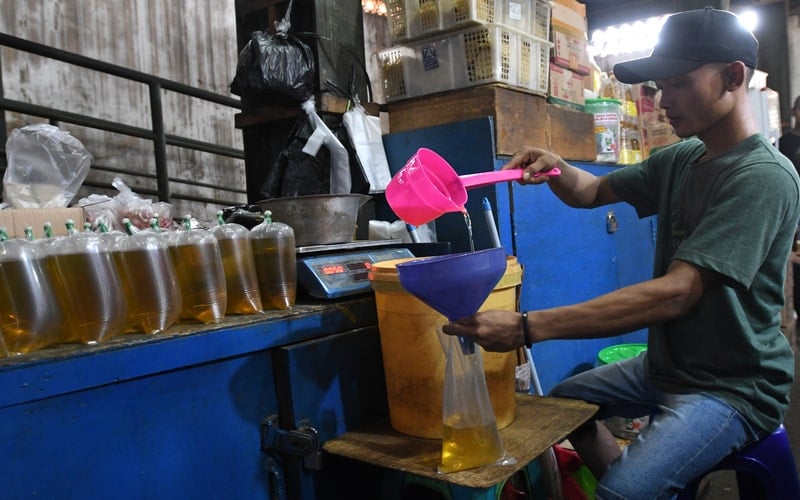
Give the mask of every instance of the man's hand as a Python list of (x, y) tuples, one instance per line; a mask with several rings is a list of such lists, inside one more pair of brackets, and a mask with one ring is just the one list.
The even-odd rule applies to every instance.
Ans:
[(533, 177), (538, 172), (546, 172), (556, 168), (563, 170), (567, 165), (561, 157), (553, 153), (540, 148), (526, 146), (516, 153), (508, 163), (502, 167), (503, 170), (516, 168), (520, 168), (526, 170), (520, 182), (521, 184), (539, 184), (547, 181), (550, 178), (546, 176)]
[(450, 323), (443, 326), (443, 333), (467, 337), (488, 351), (501, 352), (511, 351), (524, 345), (521, 322), (522, 318), (520, 313), (508, 311), (491, 310), (473, 315)]

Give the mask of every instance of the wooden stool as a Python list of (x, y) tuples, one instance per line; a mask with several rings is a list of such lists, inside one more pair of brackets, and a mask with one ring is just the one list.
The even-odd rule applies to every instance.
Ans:
[(514, 465), (492, 465), (445, 474), (436, 473), (436, 468), (441, 459), (441, 439), (425, 439), (402, 434), (391, 428), (388, 421), (380, 421), (343, 434), (322, 444), (325, 452), (380, 467), (385, 478), (382, 498), (389, 500), (401, 500), (400, 492), (407, 489), (431, 493), (434, 498), (445, 500), (496, 500), (511, 477), (518, 474), (529, 490), (541, 474), (536, 458), (562, 439), (597, 413), (597, 406), (580, 401), (557, 398), (517, 394), (515, 420), (499, 432), (506, 454), (516, 460)]

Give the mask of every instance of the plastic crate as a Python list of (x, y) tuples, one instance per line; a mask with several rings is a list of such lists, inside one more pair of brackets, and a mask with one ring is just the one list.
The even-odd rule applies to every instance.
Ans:
[(551, 4), (545, 0), (387, 0), (387, 16), (390, 35), (393, 43), (411, 41), (443, 32), (475, 25), (492, 24), (516, 30), (548, 41)]
[(470, 28), (386, 49), (378, 54), (384, 87), (384, 95), (387, 102), (488, 83), (500, 83), (541, 95), (546, 96), (548, 89), (550, 43), (500, 26), (487, 24), (474, 28)]

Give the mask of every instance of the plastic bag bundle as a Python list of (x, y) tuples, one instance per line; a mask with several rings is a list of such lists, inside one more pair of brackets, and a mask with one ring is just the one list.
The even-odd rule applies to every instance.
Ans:
[(85, 218), (96, 229), (101, 221), (110, 229), (125, 231), (125, 226), (122, 219), (129, 219), (136, 229), (145, 229), (149, 227), (152, 219), (157, 217), (160, 228), (164, 230), (174, 229), (172, 218), (172, 205), (165, 202), (154, 202), (148, 199), (142, 198), (131, 190), (119, 177), (115, 177), (111, 183), (119, 192), (115, 197), (93, 194), (79, 200), (78, 205), (84, 209)]
[(315, 68), (313, 54), (309, 46), (287, 33), (290, 27), (289, 21), (292, 2), (290, 1), (284, 18), (276, 24), (276, 35), (261, 31), (255, 31), (250, 34), (250, 40), (240, 53), (235, 76), (230, 86), (232, 93), (243, 97), (252, 96), (256, 97), (266, 94), (275, 93), (303, 101), (312, 95), (314, 82)]
[(68, 206), (88, 174), (93, 158), (80, 141), (67, 132), (49, 124), (35, 124), (12, 130), (6, 144), (8, 167), (4, 175), (3, 200), (16, 208), (62, 208)]

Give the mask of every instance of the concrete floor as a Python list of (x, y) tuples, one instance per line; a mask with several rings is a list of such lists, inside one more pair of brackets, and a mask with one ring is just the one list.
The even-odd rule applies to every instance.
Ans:
[[(798, 469), (800, 475), (800, 346), (796, 346), (795, 353), (795, 382), (792, 389), (789, 410), (784, 422)], [(698, 498), (704, 500), (733, 500), (739, 498), (734, 475), (727, 471), (712, 474), (705, 480)]]

